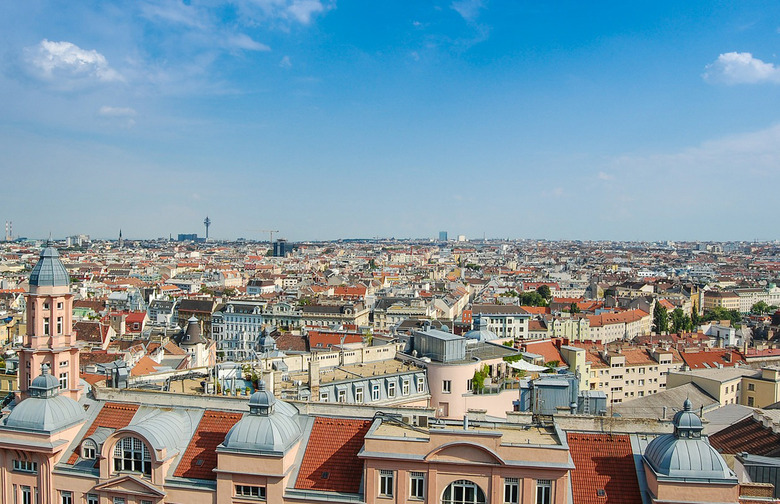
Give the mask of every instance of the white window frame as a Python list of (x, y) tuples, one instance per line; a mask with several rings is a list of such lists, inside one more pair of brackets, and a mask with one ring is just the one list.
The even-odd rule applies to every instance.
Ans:
[(396, 383), (391, 381), (392, 382), (388, 382), (388, 398), (395, 398), (396, 394)]
[(451, 393), (451, 380), (443, 380), (442, 383), (442, 392), (447, 394)]
[(410, 393), (410, 384), (409, 380), (402, 380), (402, 395), (407, 397)]
[(266, 500), (266, 486), (244, 485), (235, 485), (235, 496), (243, 498), (253, 499), (260, 500)]
[(337, 392), (337, 401), (341, 403), (345, 403), (346, 401), (346, 390), (340, 389)]
[(425, 472), (410, 472), (410, 499), (421, 500), (425, 499)]
[(363, 387), (360, 387), (355, 389), (355, 402), (358, 403), (363, 403), (364, 401), (364, 391)]
[(519, 504), (519, 478), (504, 478), (504, 504)]
[(64, 491), (60, 491), (60, 503), (63, 504), (73, 504), (73, 492), (71, 491), (66, 491), (62, 490)]
[(66, 372), (62, 372), (64, 373), (59, 373), (59, 381), (60, 387), (63, 391), (68, 389), (68, 373)]
[(379, 470), (379, 497), (393, 497), (394, 493), (394, 483), (395, 471), (391, 470)]
[(536, 489), (535, 504), (551, 504), (552, 500), (552, 480), (540, 480), (542, 479), (536, 481)]
[(379, 401), (381, 397), (380, 386), (379, 384), (373, 384), (372, 387), (372, 401)]

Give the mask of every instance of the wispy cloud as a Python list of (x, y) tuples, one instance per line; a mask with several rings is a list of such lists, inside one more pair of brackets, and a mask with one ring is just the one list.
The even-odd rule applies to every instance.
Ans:
[(335, 8), (335, 4), (331, 2), (324, 2), (320, 0), (250, 0), (239, 5), (243, 14), (253, 22), (257, 23), (268, 22), (279, 25), (292, 22), (308, 25), (315, 16)]
[(136, 111), (132, 108), (128, 107), (120, 107), (102, 106), (98, 112), (99, 115), (105, 117), (132, 117), (136, 115)]
[(26, 61), (33, 75), (41, 80), (47, 81), (56, 87), (68, 89), (80, 84), (91, 83), (124, 81), (123, 76), (110, 66), (105, 56), (95, 50), (85, 50), (68, 41), (50, 41), (44, 38), (40, 43), (25, 50)]
[(474, 21), (478, 16), (481, 10), (484, 6), (482, 0), (456, 0), (451, 3), (450, 7), (463, 17), (466, 21)]
[(282, 68), (288, 69), (292, 67), (292, 63), (290, 57), (286, 54), (280, 61), (279, 66)]
[(780, 69), (771, 63), (767, 63), (747, 52), (731, 52), (720, 54), (716, 61), (706, 66), (703, 77), (706, 81), (731, 85), (738, 84), (749, 84), (767, 82), (780, 83)]
[(224, 46), (227, 48), (254, 51), (270, 51), (270, 47), (254, 40), (246, 34), (239, 34), (231, 35), (224, 39)]
[(606, 181), (613, 180), (614, 178), (613, 176), (603, 171), (599, 171), (601, 172), (598, 172), (597, 176), (599, 180)]

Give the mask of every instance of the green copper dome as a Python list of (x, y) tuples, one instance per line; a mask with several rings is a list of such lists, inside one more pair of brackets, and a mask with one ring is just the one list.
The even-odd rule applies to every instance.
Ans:
[(68, 286), (70, 282), (69, 274), (60, 260), (58, 250), (53, 247), (46, 247), (41, 253), (39, 260), (31, 272), (29, 282), (30, 286), (39, 286), (43, 287), (60, 286)]

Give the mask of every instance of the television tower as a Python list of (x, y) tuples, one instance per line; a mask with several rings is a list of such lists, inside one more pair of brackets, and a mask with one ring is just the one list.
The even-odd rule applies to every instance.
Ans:
[(211, 221), (208, 216), (207, 216), (204, 221), (205, 229), (205, 238), (207, 242), (209, 235), (209, 227), (211, 223)]

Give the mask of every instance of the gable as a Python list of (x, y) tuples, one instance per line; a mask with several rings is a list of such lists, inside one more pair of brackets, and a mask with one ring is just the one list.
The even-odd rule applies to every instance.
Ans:
[(150, 497), (164, 497), (166, 494), (149, 483), (131, 475), (125, 475), (95, 486), (94, 489), (103, 492), (129, 494)]
[(453, 443), (442, 447), (430, 453), (425, 459), (429, 461), (474, 464), (505, 465), (502, 459), (496, 454), (484, 447), (468, 443)]

